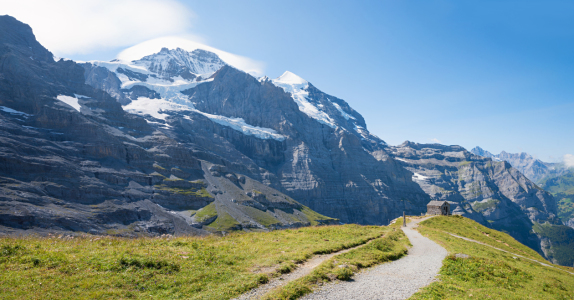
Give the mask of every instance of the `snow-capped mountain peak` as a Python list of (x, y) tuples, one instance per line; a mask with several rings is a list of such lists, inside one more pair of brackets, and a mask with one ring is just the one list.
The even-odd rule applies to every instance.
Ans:
[[(200, 84), (213, 81), (212, 75), (227, 64), (214, 53), (201, 49), (197, 49), (191, 52), (178, 48), (171, 50), (167, 48), (163, 48), (158, 52), (130, 62), (119, 60), (108, 62), (92, 61), (90, 64), (106, 68), (115, 74), (121, 83), (120, 90), (130, 101), (122, 106), (125, 111), (144, 116), (149, 123), (155, 123), (165, 127), (171, 127), (165, 121), (171, 112), (175, 111), (200, 114), (219, 124), (261, 139), (271, 139), (282, 141), (287, 138), (272, 129), (255, 126), (246, 123), (244, 119), (211, 114), (197, 110), (187, 95), (183, 95), (182, 91), (195, 87)], [(164, 123), (156, 122), (164, 119)], [(189, 119), (188, 115), (183, 119)]]
[(290, 93), (292, 98), (298, 106), (299, 110), (319, 122), (332, 128), (342, 127), (350, 131), (354, 131), (360, 136), (362, 140), (372, 142), (372, 144), (386, 144), (382, 140), (368, 132), (362, 118), (358, 119), (354, 116), (354, 112), (346, 102), (337, 99), (333, 101), (330, 96), (320, 91), (306, 80), (295, 74), (289, 71), (285, 71), (282, 75), (270, 81), (278, 87), (282, 88), (285, 92)]
[(133, 61), (133, 64), (145, 66), (148, 71), (155, 73), (164, 78), (171, 78), (177, 76), (181, 76), (184, 78), (189, 78), (199, 76), (206, 77), (210, 76), (222, 67), (227, 64), (214, 53), (201, 49), (197, 49), (191, 52), (178, 48), (171, 50), (167, 48), (162, 48), (160, 52), (146, 56), (139, 60)]
[(282, 88), (286, 92), (291, 94), (292, 98), (297, 104), (300, 110), (312, 118), (330, 127), (334, 128), (337, 126), (335, 121), (326, 112), (321, 109), (320, 103), (315, 103), (315, 101), (309, 101), (309, 93), (307, 90), (309, 87), (309, 82), (287, 70), (279, 77), (273, 80), (272, 83), (277, 86)]
[(276, 83), (286, 84), (291, 85), (299, 85), (301, 86), (308, 85), (308, 81), (289, 71), (285, 71), (283, 74), (274, 80), (272, 80)]
[(121, 83), (120, 92), (124, 94), (124, 98), (130, 98), (123, 106), (125, 110), (143, 115), (148, 114), (157, 119), (165, 119), (167, 115), (160, 112), (169, 110), (174, 111), (193, 110), (194, 106), (185, 95), (180, 92), (212, 80), (210, 77), (221, 68), (227, 64), (214, 53), (200, 49), (196, 49), (190, 52), (180, 48), (171, 49), (163, 48), (158, 52), (130, 62), (119, 60), (115, 60), (110, 62), (92, 61), (91, 64), (106, 68), (115, 74)]

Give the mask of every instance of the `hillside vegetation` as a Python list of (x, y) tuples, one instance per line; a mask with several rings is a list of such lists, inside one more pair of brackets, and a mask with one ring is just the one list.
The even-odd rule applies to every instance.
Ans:
[[(1, 238), (0, 244), (0, 299), (137, 299), (142, 298), (167, 299), (231, 299), (279, 274), (290, 272), (297, 264), (305, 261), (315, 254), (329, 253), (363, 244), (393, 230), (388, 227), (349, 225), (299, 228), (261, 233), (234, 233), (223, 237), (139, 238), (100, 237), (90, 236), (75, 238), (59, 236), (48, 238)], [(362, 264), (373, 264), (372, 259), (364, 257)], [(322, 274), (327, 278), (330, 270)]]
[(568, 226), (560, 225), (551, 225), (546, 223), (542, 224), (534, 223), (533, 229), (538, 235), (551, 241), (551, 247), (547, 254), (550, 260), (559, 262), (564, 265), (570, 266), (574, 266), (574, 244), (574, 229)]
[[(418, 230), (423, 234), (441, 245), (451, 254), (443, 262), (443, 266), (440, 271), (439, 280), (424, 288), (410, 299), (573, 299), (574, 291), (574, 274), (574, 268), (570, 268), (556, 265), (544, 266), (537, 262), (550, 264), (533, 250), (521, 244), (507, 234), (490, 229), (464, 217), (456, 216), (447, 217), (439, 216), (420, 223)], [(455, 237), (449, 233), (479, 241), (487, 245), (480, 244)], [(498, 250), (491, 247), (507, 250), (509, 253)]]
[(570, 220), (574, 219), (574, 172), (570, 172), (561, 176), (548, 178), (544, 179), (539, 182), (540, 187), (548, 191), (553, 194), (557, 201), (558, 211), (558, 216), (562, 221), (566, 223)]

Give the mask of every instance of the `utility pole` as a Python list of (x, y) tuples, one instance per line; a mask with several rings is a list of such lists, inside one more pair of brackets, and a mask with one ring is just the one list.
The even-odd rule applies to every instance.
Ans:
[(405, 199), (403, 199), (405, 198), (401, 199), (403, 203), (403, 227), (406, 227), (406, 222), (405, 209), (406, 211)]
[(403, 227), (406, 227), (406, 220), (405, 211), (403, 211)]

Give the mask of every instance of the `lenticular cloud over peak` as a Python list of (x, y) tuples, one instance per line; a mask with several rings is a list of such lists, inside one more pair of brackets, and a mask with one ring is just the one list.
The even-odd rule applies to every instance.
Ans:
[(192, 37), (188, 38), (173, 36), (168, 36), (149, 40), (138, 44), (124, 50), (117, 55), (117, 59), (124, 61), (129, 61), (138, 60), (149, 55), (160, 52), (162, 48), (175, 49), (180, 48), (190, 52), (197, 49), (201, 49), (215, 53), (226, 63), (238, 69), (242, 70), (255, 76), (262, 76), (264, 72), (264, 63), (242, 56), (223, 51), (193, 40)]

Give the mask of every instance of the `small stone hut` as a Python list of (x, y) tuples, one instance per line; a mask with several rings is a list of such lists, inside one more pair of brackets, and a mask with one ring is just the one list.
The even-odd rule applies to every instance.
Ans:
[(427, 214), (430, 215), (451, 215), (450, 206), (450, 204), (446, 201), (430, 201), (427, 205)]

